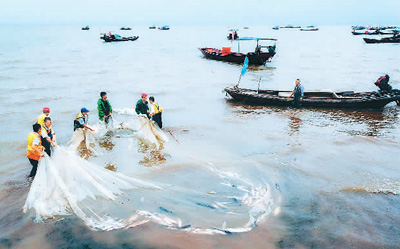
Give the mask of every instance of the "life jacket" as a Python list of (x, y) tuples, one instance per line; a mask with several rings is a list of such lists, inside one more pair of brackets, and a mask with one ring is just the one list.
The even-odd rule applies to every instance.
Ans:
[(160, 104), (153, 103), (153, 109), (154, 107), (155, 114), (157, 114), (161, 112), (162, 112), (162, 110), (160, 106), (158, 105)]
[(37, 146), (39, 150), (42, 150), (42, 142), (40, 136), (40, 135), (35, 132), (31, 132), (28, 136), (27, 153), (27, 158), (28, 158), (39, 161), (41, 156), (40, 157), (40, 153), (37, 152), (33, 149), (32, 144), (35, 138), (38, 138), (39, 140), (39, 145)]
[(47, 125), (42, 125), (42, 130), (45, 130), (47, 134), (50, 138), (52, 141), (53, 137), (53, 132), (52, 127), (51, 125), (48, 129), (46, 126)]
[(83, 119), (85, 124), (87, 123), (87, 121), (84, 115), (80, 112), (76, 117), (75, 122), (76, 120), (79, 124), (79, 119), (82, 118)]
[(42, 127), (44, 125), (44, 121), (45, 117), (48, 117), (44, 114), (45, 113), (41, 114), (38, 118), (36, 123), (40, 124)]

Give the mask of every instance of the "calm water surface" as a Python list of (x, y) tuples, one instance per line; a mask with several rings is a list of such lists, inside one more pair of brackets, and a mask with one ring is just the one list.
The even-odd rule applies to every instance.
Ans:
[[(3, 111), (0, 127), (3, 131), (0, 141), (0, 248), (259, 248), (400, 248), (400, 179), (398, 157), (400, 146), (400, 108), (393, 103), (380, 110), (336, 110), (302, 109), (250, 106), (234, 102), (224, 95), (223, 88), (237, 83), (242, 66), (204, 59), (196, 48), (231, 46), (235, 50), (239, 46), (226, 40), (227, 27), (173, 27), (168, 31), (150, 30), (145, 27), (133, 27), (133, 31), (119, 31), (123, 36), (139, 35), (137, 42), (105, 43), (99, 39), (99, 34), (119, 27), (94, 27), (89, 31), (81, 31), (79, 27), (1, 26), (0, 31), (8, 37), (0, 40), (0, 101)], [(150, 222), (134, 228), (109, 231), (93, 231), (73, 215), (60, 220), (35, 223), (30, 213), (21, 212), (31, 184), (25, 179), (31, 167), (26, 157), (26, 139), (32, 124), (44, 106), (49, 106), (59, 145), (66, 145), (73, 135), (72, 121), (82, 106), (90, 108), (90, 123), (97, 123), (96, 104), (100, 91), (106, 91), (115, 112), (115, 120), (122, 122), (135, 122), (134, 107), (142, 92), (154, 95), (163, 108), (164, 130), (171, 139), (157, 155), (132, 134), (136, 131), (126, 131), (100, 142), (101, 154), (88, 160), (100, 166), (116, 165), (117, 171), (129, 176), (173, 186), (165, 191), (165, 198), (154, 203), (155, 207), (172, 207), (189, 224), (209, 228), (223, 222), (235, 224), (236, 220), (219, 214), (203, 204), (212, 203), (214, 193), (225, 191), (226, 183), (236, 186), (232, 179), (245, 182), (252, 189), (265, 189), (269, 199), (265, 214), (249, 232), (207, 235), (171, 229), (156, 222)], [(375, 91), (373, 83), (380, 75), (389, 74), (393, 88), (400, 88), (400, 46), (396, 44), (365, 44), (361, 37), (351, 35), (349, 27), (321, 27), (319, 32), (302, 32), (290, 29), (275, 31), (268, 27), (252, 27), (239, 31), (239, 36), (257, 36), (278, 38), (276, 56), (264, 67), (251, 67), (242, 79), (241, 86), (255, 89), (261, 77), (261, 89), (293, 89), (295, 78), (300, 78), (306, 90), (334, 90)], [(188, 196), (196, 196), (203, 205), (191, 206)], [(120, 204), (120, 213), (128, 212), (137, 207)], [(241, 51), (253, 49), (252, 45), (240, 45)], [(238, 217), (247, 220), (251, 214), (244, 213)]]

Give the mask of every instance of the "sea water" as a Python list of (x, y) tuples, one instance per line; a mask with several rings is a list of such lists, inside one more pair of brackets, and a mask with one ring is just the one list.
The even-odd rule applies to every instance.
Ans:
[[(399, 107), (393, 103), (380, 110), (350, 110), (304, 109), (252, 106), (231, 101), (222, 90), (237, 83), (242, 66), (204, 59), (197, 47), (230, 47), (236, 51), (253, 50), (255, 44), (239, 44), (226, 40), (227, 27), (171, 27), (170, 31), (150, 30), (146, 27), (135, 27), (130, 31), (118, 31), (123, 36), (140, 35), (135, 42), (105, 43), (99, 38), (101, 32), (116, 31), (119, 27), (93, 27), (87, 32), (75, 26), (0, 26), (0, 32), (8, 35), (0, 40), (0, 102), (3, 108), (0, 166), (0, 247), (23, 248), (85, 247), (100, 248), (142, 247), (161, 248), (261, 248), (316, 247), (395, 248), (399, 246), (399, 205), (400, 179), (398, 162), (399, 140)], [(91, 167), (110, 168), (109, 174), (120, 174), (156, 187), (123, 188), (114, 199), (99, 197), (95, 200), (87, 198), (80, 203), (102, 217), (122, 222), (121, 226), (106, 227), (92, 226), (78, 213), (71, 212), (38, 222), (34, 210), (22, 211), (33, 183), (26, 179), (31, 167), (25, 156), (27, 135), (43, 107), (49, 107), (59, 147), (72, 153), (73, 120), (82, 107), (89, 108), (89, 122), (96, 127), (98, 122), (96, 104), (100, 91), (106, 91), (113, 109), (115, 129), (109, 132), (97, 132), (88, 153), (69, 155), (75, 157), (82, 156)], [(242, 87), (268, 89), (291, 90), (298, 77), (306, 90), (334, 90), (375, 91), (373, 83), (380, 75), (389, 74), (392, 87), (400, 89), (399, 44), (365, 44), (361, 37), (351, 35), (349, 27), (320, 27), (319, 32), (301, 32), (295, 29), (273, 30), (269, 27), (252, 27), (239, 31), (239, 36), (276, 37), (277, 53), (266, 66), (250, 67), (240, 83)], [(163, 109), (163, 130), (169, 141), (153, 147), (140, 132), (140, 123), (134, 111), (135, 105), (143, 92), (154, 96)]]

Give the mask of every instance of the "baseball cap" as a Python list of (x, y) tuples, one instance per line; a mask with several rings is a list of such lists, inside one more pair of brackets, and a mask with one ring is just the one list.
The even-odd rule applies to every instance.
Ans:
[(50, 112), (50, 109), (48, 107), (44, 107), (43, 110), (43, 112)]
[(147, 98), (147, 94), (146, 93), (142, 93), (141, 97), (143, 98), (143, 97)]
[(84, 112), (89, 112), (89, 110), (84, 107), (81, 109), (82, 114)]

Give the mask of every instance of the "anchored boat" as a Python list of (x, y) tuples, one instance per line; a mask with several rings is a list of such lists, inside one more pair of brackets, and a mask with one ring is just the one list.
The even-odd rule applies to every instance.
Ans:
[(246, 37), (244, 38), (240, 38), (236, 41), (243, 41), (256, 40), (257, 44), (254, 52), (243, 53), (237, 52), (231, 52), (231, 47), (223, 47), (222, 50), (216, 48), (212, 48), (208, 47), (200, 48), (199, 49), (206, 58), (221, 61), (236, 63), (243, 63), (246, 57), (248, 57), (250, 65), (264, 65), (265, 63), (270, 61), (275, 54), (276, 44), (269, 46), (261, 45), (260, 41), (264, 41), (269, 40), (275, 41), (278, 39), (268, 38), (260, 38)]
[[(305, 91), (302, 102), (302, 107), (331, 108), (362, 109), (381, 108), (389, 103), (395, 101), (398, 105), (400, 102), (400, 90), (395, 89), (390, 91), (366, 92), (342, 91), (344, 92), (322, 91)], [(270, 90), (255, 90), (236, 87), (228, 87), (224, 90), (234, 99), (249, 104), (253, 104), (271, 106), (291, 106), (293, 98), (288, 98), (291, 92), (292, 91)]]

